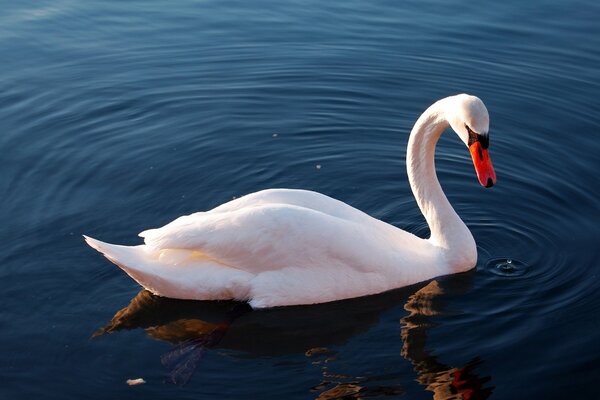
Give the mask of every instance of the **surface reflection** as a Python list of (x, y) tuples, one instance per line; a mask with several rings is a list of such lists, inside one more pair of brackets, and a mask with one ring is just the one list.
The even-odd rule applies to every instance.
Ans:
[[(410, 313), (400, 320), (402, 325), (401, 334), (403, 341), (402, 356), (411, 362), (418, 375), (417, 381), (423, 385), (434, 394), (433, 398), (437, 400), (455, 399), (472, 400), (481, 400), (486, 399), (491, 395), (493, 387), (483, 387), (492, 377), (479, 377), (475, 370), (483, 362), (479, 358), (475, 358), (462, 367), (450, 367), (438, 361), (426, 348), (427, 332), (433, 325), (431, 320), (433, 316), (442, 314), (445, 303), (438, 301), (444, 292), (438, 280), (434, 280), (410, 296), (403, 308)], [(453, 291), (461, 290), (457, 280), (447, 280), (443, 283), (451, 287)]]
[(206, 351), (215, 348), (236, 350), (251, 356), (274, 356), (297, 353), (305, 354), (312, 364), (321, 369), (323, 380), (310, 389), (317, 399), (345, 399), (371, 397), (398, 396), (406, 391), (399, 382), (406, 382), (406, 373), (388, 373), (354, 376), (339, 371), (340, 365), (336, 362), (338, 353), (330, 349), (343, 344), (351, 338), (377, 324), (383, 312), (394, 308), (406, 310), (409, 314), (401, 318), (402, 356), (411, 362), (418, 376), (417, 381), (433, 393), (433, 399), (462, 399), (466, 400), (485, 399), (491, 394), (492, 388), (484, 388), (490, 377), (479, 378), (475, 370), (483, 361), (474, 359), (462, 367), (450, 367), (439, 362), (426, 348), (427, 333), (433, 326), (432, 317), (442, 314), (445, 307), (443, 294), (458, 294), (470, 288), (470, 274), (447, 278), (404, 288), (379, 295), (312, 306), (290, 307), (254, 311), (244, 303), (222, 301), (218, 302), (187, 301), (158, 297), (144, 290), (134, 297), (128, 306), (118, 311), (107, 326), (97, 331), (94, 337), (125, 329), (143, 328), (150, 337), (176, 344), (173, 349), (161, 357), (162, 363), (170, 370), (169, 379), (175, 384), (186, 384)]
[(397, 382), (401, 382), (402, 375), (397, 373), (387, 374), (362, 374), (359, 376), (345, 375), (334, 371), (340, 366), (335, 363), (337, 357), (337, 353), (326, 348), (314, 348), (304, 354), (311, 359), (313, 364), (319, 366), (323, 376), (323, 380), (311, 388), (311, 392), (318, 393), (316, 400), (347, 399), (359, 399), (369, 397), (382, 397), (397, 396), (405, 393), (405, 389)]

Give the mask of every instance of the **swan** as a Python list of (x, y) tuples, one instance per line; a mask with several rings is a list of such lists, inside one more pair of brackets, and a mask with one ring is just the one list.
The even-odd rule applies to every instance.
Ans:
[(414, 197), (429, 226), (432, 235), (426, 240), (368, 215), (340, 201), (319, 193), (305, 190), (269, 189), (246, 195), (210, 210), (180, 217), (163, 227), (140, 232), (144, 245), (126, 246), (105, 243), (84, 235), (87, 243), (121, 268), (144, 288), (157, 295), (174, 298), (200, 300), (232, 300), (246, 301), (254, 308), (260, 308), (321, 303), (375, 294), (427, 280), (439, 276), (467, 271), (475, 266), (477, 259), (476, 245), (473, 236), (449, 203), (437, 179), (434, 161), (436, 143), (445, 129), (451, 127), (469, 149), (479, 182), (485, 187), (492, 187), (497, 180), (489, 154), (489, 115), (484, 103), (475, 96), (460, 94), (436, 101), (418, 118), (409, 137), (406, 160), (408, 178)]

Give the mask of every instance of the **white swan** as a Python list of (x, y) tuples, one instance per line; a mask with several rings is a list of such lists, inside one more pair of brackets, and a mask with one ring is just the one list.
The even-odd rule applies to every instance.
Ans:
[(411, 188), (418, 204), (430, 227), (431, 238), (423, 239), (374, 218), (344, 203), (319, 193), (301, 190), (277, 189), (266, 190), (244, 196), (206, 212), (200, 212), (181, 217), (163, 227), (142, 232), (145, 244), (136, 246), (124, 246), (109, 244), (84, 236), (89, 245), (103, 254), (145, 288), (158, 295), (175, 298), (204, 300), (235, 299), (249, 302), (253, 308), (319, 303), (373, 294), (412, 284), (438, 276), (470, 270), (476, 263), (477, 255), (475, 242), (469, 230), (450, 205), (440, 186), (435, 172), (434, 157), (436, 143), (444, 130), (450, 125), (470, 150), (480, 183), (489, 188), (497, 180), (488, 153), (488, 113), (482, 101), (476, 97), (462, 94), (440, 100), (428, 108), (417, 121), (410, 135), (407, 152), (407, 170)]

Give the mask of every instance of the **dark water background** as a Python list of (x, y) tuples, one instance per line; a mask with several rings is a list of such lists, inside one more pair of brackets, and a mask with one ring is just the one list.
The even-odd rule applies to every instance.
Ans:
[[(521, 2), (423, 1), (148, 1), (55, 1), (4, 2), (0, 14), (0, 282), (1, 399), (216, 398), (289, 399), (375, 397), (418, 399), (470, 398), (517, 399), (594, 398), (598, 393), (600, 349), (599, 247), (600, 3), (594, 0)], [(498, 186), (488, 190), (479, 187), (466, 149), (453, 134), (446, 134), (438, 145), (437, 168), (444, 190), (478, 242), (479, 258), (477, 270), (381, 295), (326, 305), (242, 314), (228, 326), (215, 324), (232, 319), (232, 303), (174, 301), (150, 296), (118, 269), (82, 242), (83, 233), (111, 242), (135, 245), (140, 230), (161, 225), (182, 214), (209, 209), (234, 197), (269, 187), (304, 188), (323, 192), (404, 229), (426, 236), (428, 230), (409, 191), (404, 160), (409, 130), (420, 113), (436, 99), (464, 91), (482, 97), (491, 114), (491, 153), (498, 177)], [(170, 370), (161, 364), (161, 356), (184, 353), (195, 372), (186, 387), (163, 382)], [(515, 273), (497, 274), (492, 260), (503, 257), (526, 263)], [(125, 379), (143, 377), (147, 384), (130, 388)], [(108, 324), (104, 335), (89, 337)]]

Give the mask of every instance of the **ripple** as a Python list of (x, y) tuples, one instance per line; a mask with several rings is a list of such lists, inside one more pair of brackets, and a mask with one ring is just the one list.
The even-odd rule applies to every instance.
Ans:
[(514, 259), (510, 258), (495, 258), (487, 261), (485, 265), (485, 269), (491, 273), (499, 276), (506, 277), (518, 277), (523, 275), (527, 273), (529, 266), (525, 263), (519, 260)]

